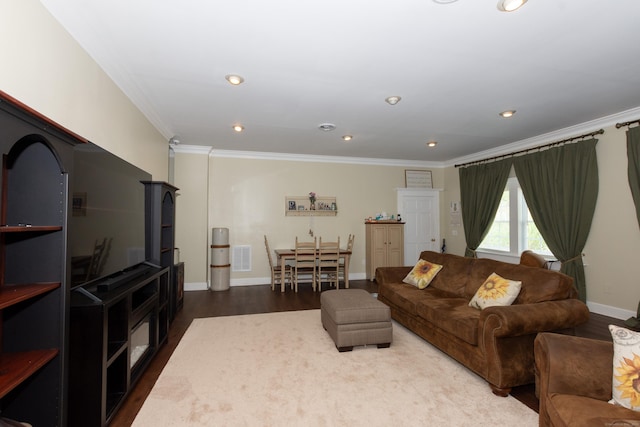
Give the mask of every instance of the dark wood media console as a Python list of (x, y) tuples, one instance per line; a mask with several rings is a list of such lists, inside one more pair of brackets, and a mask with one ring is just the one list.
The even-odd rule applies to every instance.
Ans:
[(123, 274), (124, 281), (117, 276), (71, 290), (69, 336), (69, 403), (68, 426), (106, 426), (159, 348), (167, 339), (169, 323), (169, 301), (170, 269), (141, 265)]

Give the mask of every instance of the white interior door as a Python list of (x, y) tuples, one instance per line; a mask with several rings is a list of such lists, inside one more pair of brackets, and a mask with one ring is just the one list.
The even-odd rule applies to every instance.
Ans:
[(405, 223), (404, 236), (404, 265), (414, 265), (418, 259), (421, 252), (425, 250), (440, 251), (439, 210), (439, 193), (437, 190), (403, 189), (398, 189), (398, 211), (401, 215), (402, 219)]

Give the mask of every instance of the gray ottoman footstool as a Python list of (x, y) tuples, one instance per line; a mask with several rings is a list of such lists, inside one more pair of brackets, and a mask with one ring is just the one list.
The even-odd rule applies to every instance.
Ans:
[(321, 292), (321, 322), (335, 343), (336, 347), (340, 352), (352, 350), (354, 346), (367, 345), (377, 345), (379, 349), (389, 347), (392, 341), (392, 326), (389, 307), (375, 298), (364, 289), (338, 289)]

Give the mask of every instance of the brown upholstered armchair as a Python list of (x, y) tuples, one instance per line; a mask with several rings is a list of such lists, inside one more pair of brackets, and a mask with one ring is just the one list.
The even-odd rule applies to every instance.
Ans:
[(538, 333), (534, 343), (537, 392), (540, 400), (539, 419), (539, 426), (572, 426), (587, 427), (640, 426), (640, 413), (607, 403), (612, 398), (613, 346), (611, 342), (551, 333)]
[(546, 259), (540, 255), (530, 250), (526, 250), (521, 253), (519, 264), (533, 267), (546, 268), (548, 267), (548, 263)]

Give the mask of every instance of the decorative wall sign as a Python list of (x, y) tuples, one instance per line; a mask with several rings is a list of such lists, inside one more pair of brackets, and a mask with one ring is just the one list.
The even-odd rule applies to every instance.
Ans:
[(432, 177), (432, 172), (429, 170), (405, 170), (405, 184), (406, 188), (433, 188)]
[(72, 216), (86, 216), (87, 192), (78, 192), (73, 194), (72, 201)]

